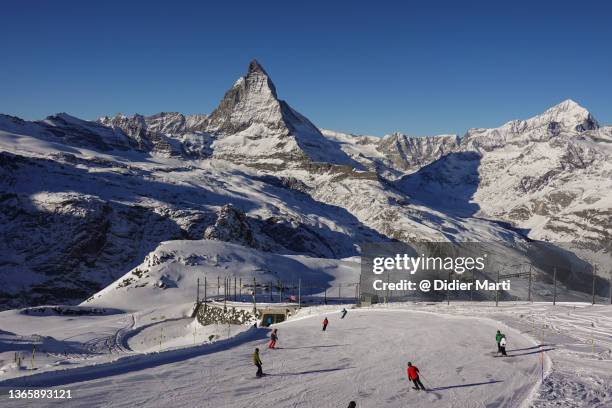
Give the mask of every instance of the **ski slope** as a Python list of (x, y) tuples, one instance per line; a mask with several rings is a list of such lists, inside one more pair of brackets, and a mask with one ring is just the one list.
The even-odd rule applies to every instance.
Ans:
[[(539, 348), (531, 340), (510, 329), (501, 327), (508, 336), (509, 358), (494, 358), (496, 322), (488, 319), (445, 315), (401, 309), (395, 310), (376, 309), (350, 310), (346, 319), (340, 320), (337, 309), (325, 315), (331, 320), (327, 331), (322, 333), (320, 325), (323, 315), (314, 308), (314, 315), (304, 311), (297, 318), (274, 326), (279, 329), (279, 350), (269, 350), (265, 348), (268, 329), (251, 330), (225, 342), (153, 355), (133, 357), (134, 363), (123, 361), (100, 366), (85, 367), (60, 373), (44, 373), (2, 384), (19, 388), (19, 384), (44, 387), (46, 382), (60, 389), (72, 389), (73, 399), (69, 401), (36, 403), (12, 400), (6, 406), (60, 406), (132, 407), (136, 406), (159, 407), (345, 407), (352, 399), (361, 407), (444, 407), (521, 406), (538, 384), (541, 373)], [(420, 368), (428, 392), (414, 391), (407, 382), (404, 368), (408, 360)], [(260, 347), (266, 377), (257, 380), (250, 357), (255, 347)]]

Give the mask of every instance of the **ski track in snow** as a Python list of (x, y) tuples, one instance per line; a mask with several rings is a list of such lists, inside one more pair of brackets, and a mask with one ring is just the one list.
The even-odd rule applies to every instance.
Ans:
[[(116, 323), (101, 326), (94, 334), (95, 325), (86, 321), (65, 321), (53, 316), (41, 318), (38, 329), (61, 332), (60, 322), (75, 333), (81, 327), (92, 340), (113, 338), (116, 346), (112, 352), (119, 360), (91, 365), (54, 372), (48, 371), (2, 383), (2, 406), (62, 406), (129, 407), (133, 406), (228, 407), (345, 407), (351, 399), (357, 401), (359, 407), (403, 407), (407, 405), (423, 407), (523, 407), (546, 408), (592, 407), (601, 408), (612, 406), (612, 354), (612, 308), (608, 306), (565, 303), (554, 306), (543, 303), (502, 303), (496, 308), (492, 303), (413, 303), (409, 302), (350, 310), (346, 320), (339, 319), (339, 306), (304, 307), (292, 320), (278, 325), (280, 350), (267, 350), (267, 329), (250, 330), (230, 339), (200, 346), (143, 354), (127, 350), (129, 338), (145, 342), (141, 351), (154, 341), (154, 334), (141, 330), (147, 318), (160, 312), (137, 314), (137, 321), (130, 313), (112, 320)], [(72, 401), (6, 401), (6, 386), (22, 388), (27, 384), (73, 390)], [(405, 366), (408, 359), (420, 367), (428, 393), (414, 391), (405, 380)], [(509, 336), (509, 358), (495, 358), (493, 336), (498, 328)], [(260, 347), (267, 377), (256, 379), (250, 355), (255, 347)], [(169, 335), (172, 327), (190, 337), (189, 319), (169, 319), (163, 322)], [(328, 331), (323, 333), (319, 324), (325, 314), (330, 320)], [(545, 350), (544, 365), (545, 380), (541, 384), (542, 354)], [(209, 333), (202, 327), (198, 338), (202, 340)], [(192, 344), (176, 338), (172, 344)]]
[[(128, 363), (111, 363), (106, 365), (69, 370), (63, 374), (41, 374), (36, 385), (44, 385), (46, 379), (54, 379), (58, 388), (71, 389), (75, 398), (71, 401), (39, 403), (40, 406), (136, 406), (159, 407), (168, 405), (194, 407), (338, 407), (348, 405), (349, 400), (356, 400), (360, 407), (403, 407), (408, 403), (428, 407), (448, 407), (519, 406), (537, 382), (539, 367), (537, 354), (493, 359), (495, 324), (487, 319), (414, 313), (405, 310), (352, 310), (344, 321), (335, 313), (329, 315), (330, 325), (327, 332), (321, 332), (321, 314), (277, 325), (280, 337), (278, 350), (265, 349), (267, 330), (261, 329), (220, 344), (203, 355), (198, 355), (197, 347), (145, 357), (137, 356), (134, 364), (143, 364), (142, 369), (135, 369)], [(405, 367), (409, 360), (421, 368), (424, 383), (433, 391), (425, 393), (413, 390), (406, 380)], [(255, 346), (261, 349), (265, 372), (269, 375), (261, 379), (255, 378), (250, 356)], [(512, 333), (512, 347), (525, 348), (533, 347), (533, 341)], [(192, 353), (191, 359), (173, 358)], [(24, 402), (11, 401), (10, 406), (19, 406)], [(91, 380), (77, 382), (84, 377)]]
[(515, 329), (545, 345), (546, 355), (552, 364), (545, 372), (546, 376), (543, 383), (532, 396), (527, 406), (536, 408), (571, 407), (607, 408), (612, 406), (612, 307), (608, 305), (599, 305), (593, 306), (582, 303), (563, 303), (553, 306), (549, 303), (501, 303), (499, 309), (488, 303), (472, 304), (461, 302), (449, 306), (438, 304), (425, 305), (419, 309), (440, 313), (480, 316), (487, 316)]

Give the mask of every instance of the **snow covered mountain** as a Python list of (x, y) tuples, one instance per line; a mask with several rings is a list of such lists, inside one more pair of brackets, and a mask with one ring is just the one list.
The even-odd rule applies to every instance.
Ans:
[(514, 120), (494, 129), (472, 128), (461, 138), (454, 135), (445, 135), (416, 138), (396, 133), (380, 139), (325, 131), (325, 135), (339, 142), (342, 149), (366, 167), (393, 181), (393, 185), (410, 197), (409, 201), (465, 217), (479, 217), (506, 221), (533, 239), (560, 242), (576, 242), (594, 251), (611, 251), (612, 209), (612, 127), (601, 127), (588, 111), (573, 101), (567, 100), (528, 120)]
[(105, 117), (90, 122), (61, 113), (34, 123), (0, 114), (0, 308), (31, 304), (80, 302), (114, 281), (116, 285), (165, 241), (177, 241), (169, 245), (179, 258), (181, 243), (194, 247), (192, 252), (199, 255), (209, 247), (208, 240), (226, 241), (257, 251), (286, 256), (307, 256), (335, 260), (359, 254), (361, 242), (402, 241), (503, 241), (527, 248), (529, 239), (577, 241), (596, 250), (609, 248), (612, 191), (610, 161), (612, 130), (598, 125), (588, 112), (569, 100), (527, 121), (514, 121), (495, 129), (472, 129), (462, 138), (452, 135), (417, 138), (396, 134), (380, 138), (321, 130), (279, 98), (274, 85), (262, 66), (253, 60), (246, 75), (237, 80), (210, 115), (183, 115), (179, 113)]
[(577, 241), (596, 250), (602, 249), (611, 250), (612, 212), (612, 127), (599, 127), (589, 112), (572, 101), (568, 100), (531, 119), (510, 122), (497, 129), (471, 129), (462, 141), (462, 150), (479, 150), (483, 157), (479, 171), (481, 180), (473, 199), (487, 216), (505, 219), (527, 230), (532, 238), (560, 242)]
[(214, 145), (214, 153), (215, 157), (253, 165), (260, 164), (269, 167), (289, 167), (307, 160), (337, 164), (351, 164), (350, 160), (327, 139), (321, 133), (309, 120), (294, 110), (285, 102), (278, 99), (275, 87), (267, 74), (257, 61), (251, 61), (247, 75), (238, 79), (234, 85), (225, 95), (219, 105), (209, 117), (208, 130), (219, 136)]
[[(405, 175), (398, 183), (401, 189), (430, 203), (440, 194), (467, 203), (463, 208), (455, 205), (455, 209), (468, 216), (472, 215), (505, 220), (522, 229), (533, 239), (560, 242), (576, 242), (594, 251), (611, 251), (612, 211), (612, 127), (600, 127), (590, 113), (569, 99), (531, 119), (511, 121), (495, 129), (470, 129), (452, 153), (410, 175)], [(471, 166), (458, 159), (468, 157), (472, 154)]]

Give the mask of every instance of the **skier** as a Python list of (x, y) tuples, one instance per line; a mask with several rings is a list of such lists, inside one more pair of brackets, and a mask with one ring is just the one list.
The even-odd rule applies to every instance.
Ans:
[(419, 369), (415, 366), (413, 366), (411, 362), (408, 362), (407, 367), (407, 371), (408, 379), (414, 383), (414, 389), (419, 390), (419, 389), (426, 390), (426, 389), (420, 380), (419, 375)]
[(506, 349), (506, 347), (507, 343), (505, 334), (502, 334), (502, 337), (499, 344), (500, 350), (503, 356), (507, 356)]
[(254, 365), (258, 367), (256, 375), (258, 378), (263, 376), (264, 374), (262, 370), (262, 362), (259, 355), (259, 348), (256, 348), (254, 353), (252, 357)]
[(329, 322), (326, 316), (323, 322), (322, 331), (326, 331), (326, 329), (328, 325)]
[(272, 332), (270, 338), (271, 336), (271, 339), (268, 346), (270, 349), (274, 349), (278, 338), (277, 330), (275, 327)]
[(348, 404), (348, 408), (356, 408), (356, 402), (354, 401), (350, 401), (349, 406)]
[(344, 307), (341, 312), (341, 319), (344, 319), (347, 313), (348, 313), (346, 309)]
[(497, 350), (498, 353), (502, 353), (501, 352), (500, 342), (503, 336), (500, 331), (501, 330), (497, 330), (496, 336)]

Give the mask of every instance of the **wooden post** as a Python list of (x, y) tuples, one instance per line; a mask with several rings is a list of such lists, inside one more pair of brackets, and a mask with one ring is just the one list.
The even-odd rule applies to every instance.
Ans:
[(240, 276), (239, 281), (239, 295), (241, 302), (242, 300), (242, 280)]
[(557, 305), (556, 304), (557, 286), (556, 270), (556, 266), (554, 267), (553, 276), (554, 283), (553, 294), (553, 306)]
[(197, 278), (197, 282), (196, 299), (196, 308), (199, 303), (199, 294), (200, 284), (200, 280), (201, 279)]
[(610, 304), (612, 304), (612, 271), (610, 271), (609, 286), (609, 290)]
[(256, 312), (256, 279), (257, 278), (253, 277), (253, 313), (255, 316)]
[(593, 266), (592, 273), (593, 275), (592, 280), (592, 305), (596, 304), (595, 303), (595, 296), (596, 276), (595, 269)]
[(219, 298), (220, 292), (220, 278), (218, 275), (217, 279), (218, 283), (218, 288), (217, 295)]
[(205, 275), (204, 282), (204, 307), (206, 311), (207, 305), (207, 278)]
[(237, 282), (236, 280), (236, 276), (234, 276), (234, 301), (237, 301), (237, 295), (236, 286)]
[(301, 308), (301, 279), (298, 279), (298, 308)]
[(529, 265), (529, 278), (528, 297), (528, 301), (531, 302), (532, 302), (532, 267), (533, 266)]
[(163, 327), (160, 327), (160, 353), (162, 349), (163, 335)]

